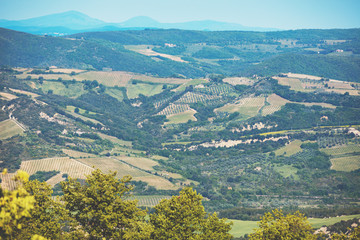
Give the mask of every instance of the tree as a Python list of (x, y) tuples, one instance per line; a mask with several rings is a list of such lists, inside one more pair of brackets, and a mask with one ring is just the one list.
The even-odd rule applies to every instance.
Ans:
[(129, 184), (131, 177), (125, 176), (120, 180), (116, 178), (116, 171), (105, 175), (99, 170), (95, 170), (86, 178), (86, 184), (82, 185), (76, 180), (71, 178), (66, 182), (61, 183), (64, 194), (63, 198), (66, 207), (74, 217), (90, 235), (90, 239), (106, 238), (107, 239), (133, 239), (145, 235), (149, 235), (149, 228), (146, 224), (144, 218), (146, 213), (136, 207), (137, 201), (124, 199), (132, 188)]
[[(9, 191), (0, 187), (0, 239), (22, 239), (20, 237), (27, 222), (31, 216), (30, 212), (34, 207), (35, 199), (26, 190), (23, 185), (28, 182), (29, 176), (26, 172), (19, 170), (15, 178), (17, 184), (17, 188), (13, 191)], [(41, 239), (41, 236), (34, 236), (33, 235), (34, 239)], [(3, 172), (3, 174), (7, 174), (6, 168)]]
[(360, 239), (360, 226), (358, 226), (353, 229), (349, 229), (349, 231), (348, 233), (344, 233), (338, 234), (336, 233), (331, 236), (331, 239), (334, 240), (355, 240)]
[(281, 210), (276, 209), (271, 212), (265, 214), (259, 224), (259, 228), (255, 230), (255, 232), (249, 235), (249, 239), (252, 240), (264, 239), (269, 240), (276, 239), (306, 240), (316, 239), (316, 237), (313, 233), (312, 227), (305, 216), (298, 211), (293, 214), (284, 215)]
[(74, 110), (75, 113), (79, 113), (79, 108), (77, 106)]
[(159, 204), (155, 206), (155, 213), (150, 216), (150, 223), (153, 225), (154, 229), (150, 239), (182, 239), (186, 240), (197, 239), (230, 239), (233, 237), (228, 233), (231, 228), (231, 223), (226, 223), (224, 219), (219, 219), (216, 214), (206, 217), (206, 213), (202, 204), (202, 196), (198, 194), (190, 188), (185, 188), (181, 191), (179, 196), (175, 196), (168, 200), (166, 199), (162, 200)]
[(69, 213), (60, 202), (52, 199), (52, 195), (53, 191), (50, 185), (45, 182), (40, 182), (36, 180), (25, 182), (24, 186), (28, 193), (35, 197), (35, 202), (34, 207), (31, 211), (31, 218), (26, 221), (26, 231), (21, 235), (22, 239), (29, 239), (33, 234), (38, 234), (49, 239), (73, 239), (73, 237), (84, 238), (83, 232), (74, 219), (71, 219)]

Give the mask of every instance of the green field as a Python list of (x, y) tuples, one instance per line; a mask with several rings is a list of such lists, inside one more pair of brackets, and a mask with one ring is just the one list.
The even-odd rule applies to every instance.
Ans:
[[(231, 231), (229, 232), (235, 237), (239, 237), (252, 233), (254, 229), (258, 227), (258, 222), (256, 221), (252, 221), (232, 220), (228, 220), (233, 222), (233, 226)], [(308, 219), (311, 225), (316, 229), (321, 227), (324, 225), (331, 225), (344, 220), (344, 221), (349, 220), (355, 218), (360, 218), (360, 214), (356, 215), (350, 215), (337, 217), (325, 218), (312, 218)]]
[(336, 146), (331, 148), (327, 148), (321, 149), (321, 151), (327, 154), (336, 157), (334, 156), (344, 155), (342, 154), (360, 153), (360, 145), (358, 144), (350, 144), (346, 145)]
[(105, 93), (115, 98), (120, 101), (122, 101), (124, 99), (124, 95), (123, 93), (120, 89), (116, 88), (106, 88)]
[(165, 125), (172, 124), (176, 124), (185, 123), (189, 121), (189, 120), (194, 121), (198, 120), (194, 117), (194, 115), (196, 112), (196, 111), (192, 109), (181, 113), (175, 114), (168, 116), (167, 115), (168, 122), (165, 122)]
[(298, 169), (290, 165), (284, 165), (282, 166), (276, 166), (275, 165), (274, 170), (280, 174), (285, 178), (292, 176), (294, 177), (294, 180), (298, 180), (299, 178), (299, 176), (297, 174)]
[(32, 87), (39, 89), (41, 88), (44, 93), (46, 93), (50, 91), (48, 90), (52, 90), (54, 94), (64, 96), (71, 98), (76, 98), (87, 92), (83, 89), (83, 84), (81, 83), (70, 83), (67, 88), (62, 82), (54, 81), (43, 81), (43, 85), (37, 82), (36, 81), (34, 86), (34, 84), (29, 85)]
[(232, 113), (237, 112), (244, 116), (245, 119), (256, 116), (263, 105), (264, 107), (265, 101), (265, 97), (251, 97), (247, 98), (244, 98), (235, 103), (225, 105), (225, 106), (218, 108), (213, 111), (218, 112), (225, 112)]
[(129, 84), (126, 86), (127, 90), (127, 94), (130, 99), (136, 98), (140, 95), (138, 94), (142, 94), (146, 96), (151, 96), (160, 93), (164, 90), (162, 84), (150, 84), (142, 83), (138, 83), (136, 84)]
[(331, 169), (338, 171), (343, 171), (348, 172), (356, 170), (360, 168), (360, 155), (354, 155), (356, 156), (351, 156), (335, 158), (332, 158), (331, 161), (332, 164)]
[(21, 134), (23, 133), (23, 129), (16, 124), (13, 120), (7, 119), (9, 120), (5, 120), (1, 122), (0, 123), (0, 139), (6, 139), (12, 137), (16, 135)]
[(301, 140), (296, 140), (291, 142), (285, 146), (275, 151), (275, 153), (277, 156), (281, 155), (290, 156), (296, 153), (301, 151), (300, 145), (303, 143)]

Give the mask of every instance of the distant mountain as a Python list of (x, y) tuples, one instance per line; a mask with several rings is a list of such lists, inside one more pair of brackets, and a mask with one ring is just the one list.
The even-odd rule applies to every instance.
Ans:
[(161, 23), (149, 17), (143, 16), (135, 17), (120, 23), (108, 23), (88, 16), (82, 13), (75, 11), (66, 12), (22, 20), (0, 20), (0, 27), (41, 35), (68, 35), (82, 32), (101, 31), (137, 30), (141, 30), (147, 28), (172, 29), (194, 30), (211, 31), (237, 30), (244, 31), (274, 31), (279, 29), (268, 28), (250, 27), (244, 26), (240, 24), (221, 22), (209, 20), (201, 21), (194, 21), (179, 23)]

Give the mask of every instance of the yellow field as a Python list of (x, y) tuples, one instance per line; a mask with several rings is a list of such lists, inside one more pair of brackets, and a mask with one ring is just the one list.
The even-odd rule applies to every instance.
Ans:
[(297, 78), (306, 79), (317, 80), (321, 80), (321, 77), (309, 75), (304, 74), (288, 73), (286, 75), (291, 78)]
[(151, 186), (153, 186), (157, 188), (157, 189), (170, 190), (174, 190), (178, 189), (178, 186), (175, 185), (166, 179), (158, 176), (151, 175), (149, 174), (148, 176), (138, 177), (134, 177), (133, 180), (138, 181), (142, 181), (147, 183)]
[(7, 120), (3, 120), (5, 121), (0, 122), (0, 139), (6, 139), (12, 137), (16, 135), (21, 134), (23, 133), (23, 129), (16, 124), (13, 120), (9, 119)]
[(138, 53), (142, 54), (146, 56), (159, 56), (170, 59), (171, 60), (179, 62), (187, 62), (183, 60), (182, 61), (181, 57), (176, 56), (162, 53), (160, 53), (153, 51), (154, 46), (150, 45), (126, 45), (125, 48), (129, 50), (134, 51)]
[(118, 157), (114, 157), (114, 158), (119, 159), (131, 165), (135, 166), (144, 170), (152, 171), (154, 170), (153, 167), (159, 165), (158, 162), (155, 161), (148, 158), (140, 157), (135, 157), (122, 156)]
[(167, 116), (168, 122), (165, 122), (165, 125), (174, 124), (186, 123), (187, 122), (190, 120), (193, 121), (197, 121), (196, 117), (193, 115), (197, 113), (196, 112), (194, 109), (191, 109), (184, 112), (176, 114), (168, 115)]
[(1, 92), (0, 93), (0, 98), (3, 98), (5, 100), (12, 100), (17, 98), (17, 96), (9, 93)]
[(166, 179), (159, 176), (155, 176), (130, 166), (117, 160), (113, 158), (89, 158), (87, 159), (79, 159), (77, 160), (89, 166), (93, 166), (97, 168), (106, 173), (110, 171), (117, 171), (117, 177), (121, 178), (126, 175), (129, 175), (133, 177), (133, 180), (140, 181), (140, 180), (146, 182), (150, 185), (155, 187), (158, 189), (177, 189), (176, 186)]
[(57, 158), (50, 158), (35, 160), (23, 161), (21, 164), (20, 169), (25, 171), (31, 175), (39, 171), (53, 171), (51, 170), (60, 171), (61, 174), (66, 173), (73, 178), (78, 178), (85, 179), (85, 175), (90, 174), (94, 169), (76, 160), (65, 157), (61, 157)]
[(332, 158), (331, 161), (332, 164), (331, 169), (338, 171), (343, 171), (348, 172), (356, 170), (360, 168), (360, 155), (355, 155), (357, 156), (351, 156), (336, 158)]
[(75, 158), (87, 158), (96, 157), (96, 155), (88, 153), (77, 151), (69, 149), (62, 149), (63, 152), (70, 157)]
[(107, 173), (111, 171), (117, 171), (117, 177), (121, 178), (122, 177), (127, 175), (131, 175), (133, 177), (140, 177), (150, 175), (147, 173), (139, 170), (117, 160), (112, 158), (108, 158), (107, 157), (103, 158), (95, 158), (79, 159), (77, 160), (87, 165), (95, 168), (99, 168), (103, 172)]

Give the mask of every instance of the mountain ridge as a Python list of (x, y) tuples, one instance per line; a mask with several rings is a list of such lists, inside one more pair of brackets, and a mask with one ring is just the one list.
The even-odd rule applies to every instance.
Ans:
[(83, 13), (76, 11), (69, 11), (60, 13), (52, 14), (38, 17), (20, 20), (12, 20), (0, 19), (0, 27), (41, 35), (65, 35), (88, 31), (105, 31), (111, 27), (114, 31), (121, 30), (153, 28), (170, 29), (174, 28), (186, 30), (218, 31), (231, 30), (256, 31), (275, 31), (280, 30), (272, 28), (250, 27), (241, 25), (241, 24), (222, 22), (211, 20), (191, 21), (176, 23), (161, 23), (147, 16), (137, 16), (122, 22), (116, 23), (106, 22), (89, 16)]

